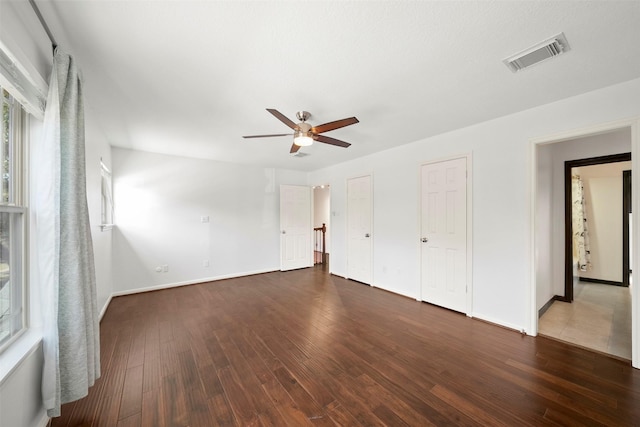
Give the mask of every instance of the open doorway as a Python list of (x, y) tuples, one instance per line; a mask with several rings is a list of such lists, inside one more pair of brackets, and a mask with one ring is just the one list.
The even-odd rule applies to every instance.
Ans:
[[(630, 212), (630, 206), (624, 206), (631, 194), (625, 195), (625, 189), (630, 190), (630, 185), (626, 189), (624, 183), (624, 172), (631, 170), (631, 152), (612, 155), (566, 161), (564, 173), (565, 187), (565, 281), (564, 302), (573, 302), (576, 283), (580, 281), (605, 284), (616, 286), (628, 286), (629, 282), (628, 268), (623, 267), (629, 264), (628, 242), (629, 216), (622, 213), (626, 210)], [(590, 261), (593, 256), (598, 257), (598, 263)]]
[(330, 234), (330, 185), (313, 186), (313, 216), (314, 238), (313, 246), (314, 252), (314, 265), (319, 266), (328, 271), (330, 254), (330, 247), (331, 243)]
[[(604, 161), (630, 160), (632, 133), (630, 125), (603, 129), (555, 141), (551, 139), (536, 146), (536, 275), (536, 300), (538, 333), (578, 345), (628, 359), (632, 359), (632, 325), (631, 312), (633, 308), (631, 289), (624, 286), (623, 263), (623, 169), (631, 170), (630, 162), (618, 169), (616, 177), (606, 177), (603, 171), (590, 171), (588, 168)], [(592, 263), (599, 268), (589, 267), (584, 259), (580, 260), (583, 270), (578, 266), (573, 241), (572, 220), (565, 217), (565, 212), (571, 212), (573, 201), (565, 199), (565, 194), (571, 195), (572, 175), (592, 176), (591, 181), (584, 186), (590, 197), (592, 190), (608, 196), (615, 195), (616, 202), (604, 198), (597, 203), (600, 217), (603, 213), (609, 215), (603, 224), (615, 217), (617, 240), (615, 250), (600, 248)], [(593, 200), (586, 213), (591, 216), (592, 244), (601, 244), (611, 237), (601, 224), (597, 225), (593, 210)], [(603, 184), (616, 181), (617, 190), (606, 189)], [(608, 258), (614, 251), (617, 258), (614, 266)], [(620, 153), (628, 153), (619, 159), (612, 155)], [(587, 250), (594, 257), (594, 247)]]

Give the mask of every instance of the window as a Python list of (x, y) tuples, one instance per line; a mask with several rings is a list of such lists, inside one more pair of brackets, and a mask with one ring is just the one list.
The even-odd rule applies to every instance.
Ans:
[(26, 328), (26, 295), (24, 277), (24, 271), (25, 211), (23, 188), (23, 140), (25, 132), (26, 114), (20, 104), (4, 89), (0, 87), (0, 92), (2, 99), (2, 113), (0, 153), (0, 351), (4, 348)]
[(110, 230), (113, 226), (113, 212), (114, 208), (113, 204), (112, 181), (112, 177), (111, 172), (105, 164), (101, 160), (100, 164), (101, 168), (101, 231)]

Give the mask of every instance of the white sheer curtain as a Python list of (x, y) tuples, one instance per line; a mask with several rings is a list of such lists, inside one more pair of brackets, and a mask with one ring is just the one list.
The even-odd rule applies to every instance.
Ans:
[(35, 156), (37, 174), (34, 178), (37, 196), (35, 202), (39, 281), (42, 287), (42, 306), (44, 310), (44, 362), (42, 389), (44, 403), (50, 417), (60, 416), (60, 404), (79, 399), (87, 395), (88, 389), (100, 375), (99, 330), (93, 250), (89, 222), (86, 188), (84, 120), (81, 77), (72, 57), (56, 49), (54, 58), (44, 123), (44, 138)]

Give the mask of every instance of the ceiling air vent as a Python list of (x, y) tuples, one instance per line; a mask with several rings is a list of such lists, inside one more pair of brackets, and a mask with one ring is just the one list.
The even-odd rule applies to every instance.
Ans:
[(508, 58), (503, 61), (513, 72), (517, 72), (525, 68), (553, 57), (557, 56), (570, 50), (569, 45), (564, 34), (561, 33), (534, 46), (516, 54)]

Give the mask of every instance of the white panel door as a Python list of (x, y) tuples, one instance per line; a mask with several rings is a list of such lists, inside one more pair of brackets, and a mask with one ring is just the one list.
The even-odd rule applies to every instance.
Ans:
[(467, 312), (467, 186), (466, 157), (423, 165), (421, 171), (421, 300), (460, 312)]
[(311, 188), (303, 186), (285, 185), (280, 185), (280, 192), (281, 258), (281, 271), (284, 271), (312, 266), (312, 242), (311, 207)]
[(347, 260), (348, 278), (368, 284), (372, 284), (372, 199), (371, 176), (364, 176), (356, 178), (349, 179), (347, 186), (347, 207), (348, 235)]

